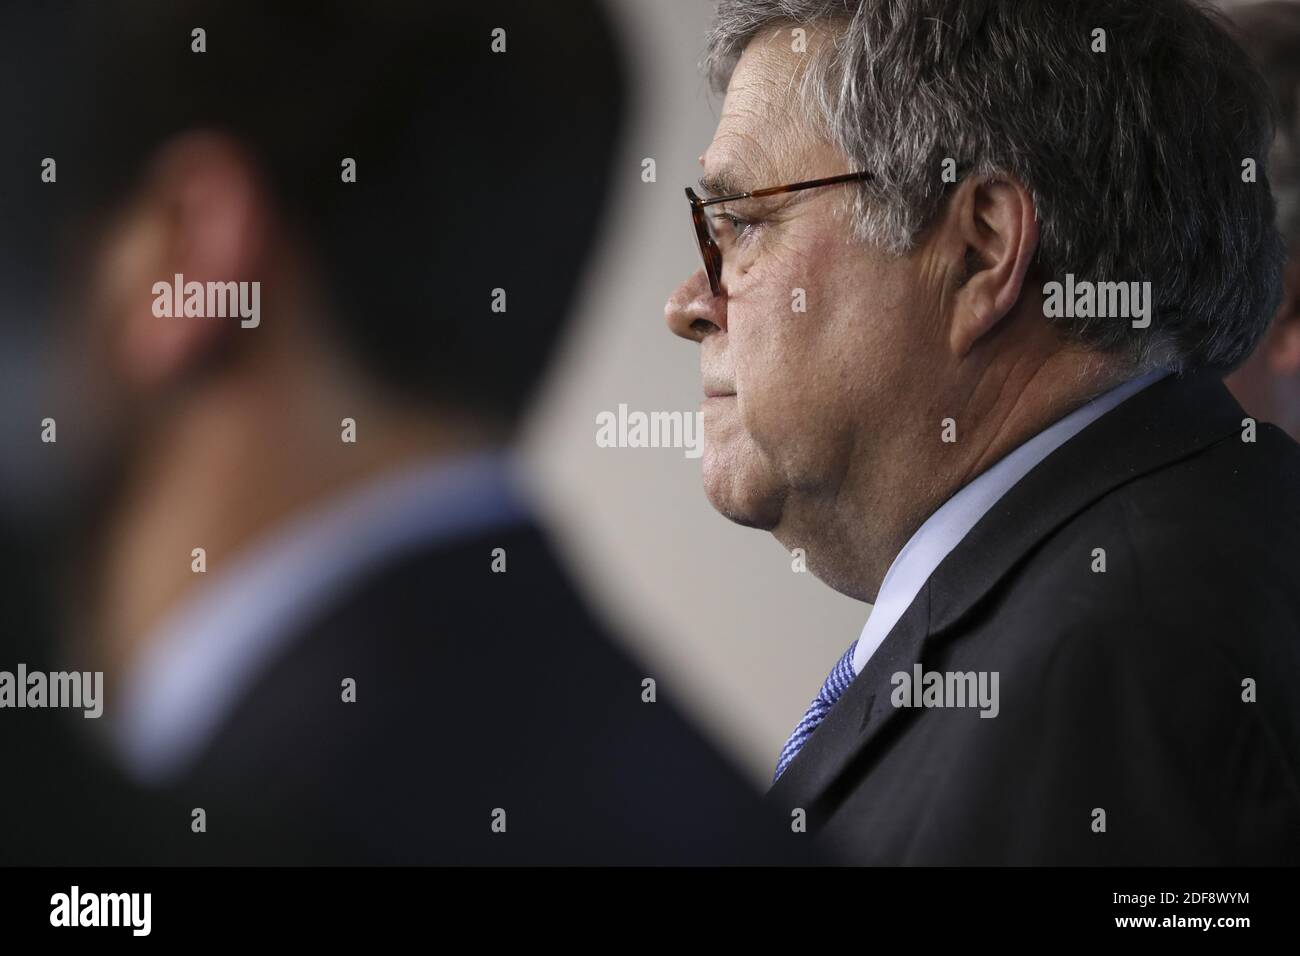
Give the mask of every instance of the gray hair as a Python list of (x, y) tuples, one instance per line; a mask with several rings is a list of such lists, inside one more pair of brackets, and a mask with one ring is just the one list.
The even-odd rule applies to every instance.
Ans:
[[(1137, 368), (1233, 369), (1253, 351), (1280, 301), (1283, 253), (1265, 166), (1273, 128), (1267, 88), (1248, 58), (1229, 36), (1218, 14), (1193, 0), (720, 0), (704, 66), (716, 90), (724, 90), (744, 46), (767, 28), (805, 26), (826, 33), (825, 42), (811, 46), (798, 88), (821, 133), (872, 179), (853, 192), (853, 221), (859, 238), (898, 255), (908, 251), (941, 207), (949, 191), (940, 174), (945, 159), (954, 158), (960, 174), (1010, 175), (1034, 196), (1041, 231), (1034, 273), (1040, 278), (1151, 282), (1153, 321), (1145, 330), (1111, 318), (1051, 318), (1068, 337), (1091, 349), (1116, 354)], [(1093, 52), (1094, 29), (1104, 29), (1108, 53)], [(1243, 162), (1257, 162), (1257, 182), (1244, 182)]]

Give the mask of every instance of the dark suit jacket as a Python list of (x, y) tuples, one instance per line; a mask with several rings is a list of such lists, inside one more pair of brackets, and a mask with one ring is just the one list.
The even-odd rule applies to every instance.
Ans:
[[(429, 549), (391, 564), (340, 595), (259, 680), (173, 795), (151, 858), (180, 862), (489, 864), (494, 863), (754, 863), (808, 860), (810, 836), (792, 834), (788, 819), (771, 816), (758, 794), (692, 730), (673, 707), (671, 682), (658, 674), (658, 702), (643, 703), (642, 679), (656, 676), (615, 648), (583, 606), (539, 531), (523, 526)], [(189, 810), (197, 806), (207, 811), (207, 834), (191, 834)], [(492, 573), (492, 549), (505, 548), (508, 571)], [(341, 701), (341, 681), (356, 680), (357, 702)], [(504, 810), (505, 833), (493, 832), (493, 813)]]
[[(783, 813), (802, 806), (825, 845), (859, 862), (925, 864), (1173, 864), (1300, 863), (1300, 447), (1278, 429), (1263, 424), (1254, 443), (1242, 441), (1244, 413), (1216, 377), (1203, 375), (1157, 382), (1102, 417), (1041, 462), (992, 509), (945, 560), (767, 797)], [(925, 671), (999, 673), (1000, 713), (983, 719), (977, 709), (894, 707), (892, 676), (920, 662)], [(1096, 548), (1105, 551), (1105, 572), (1094, 571)], [(1247, 680), (1255, 682), (1255, 702), (1243, 701)]]

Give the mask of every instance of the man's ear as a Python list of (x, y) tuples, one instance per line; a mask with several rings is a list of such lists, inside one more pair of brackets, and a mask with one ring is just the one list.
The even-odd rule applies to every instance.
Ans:
[(1289, 258), (1283, 277), (1283, 300), (1261, 348), (1265, 350), (1265, 356), (1269, 372), (1279, 377), (1300, 377), (1300, 250)]
[(116, 357), (132, 389), (147, 390), (182, 379), (237, 334), (257, 334), (240, 328), (239, 317), (187, 316), (175, 312), (174, 292), (168, 291), (172, 315), (156, 315), (162, 284), (173, 290), (179, 274), (184, 302), (184, 283), (257, 281), (266, 241), (266, 196), (253, 161), (230, 137), (210, 132), (192, 132), (167, 142), (159, 151), (140, 182), (129, 207), (107, 240), (99, 286), (109, 307), (110, 340), (115, 342)]
[(946, 233), (945, 249), (954, 259), (955, 271), (964, 278), (952, 299), (949, 345), (955, 356), (964, 356), (1001, 322), (1020, 299), (1025, 280), (1038, 247), (1039, 232), (1034, 199), (1022, 184), (1010, 177), (972, 176), (961, 182), (948, 203), (942, 227)]

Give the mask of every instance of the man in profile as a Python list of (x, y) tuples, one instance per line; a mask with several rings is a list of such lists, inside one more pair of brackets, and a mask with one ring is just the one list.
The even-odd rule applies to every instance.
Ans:
[(69, 659), (107, 673), (104, 739), (140, 792), (128, 816), (126, 857), (190, 862), (465, 863), (739, 863), (785, 859), (792, 836), (687, 725), (648, 676), (602, 633), (534, 522), (505, 449), (558, 334), (602, 204), (625, 98), (611, 28), (596, 5), (492, 2), (450, 12), (426, 3), (222, 2), (62, 4), (7, 31), (6, 42), (34, 46), (66, 70), (67, 97), (48, 110), (41, 150), (57, 162), (57, 181), (23, 167), (65, 242), (64, 358), (73, 375), (58, 412), (58, 453), (76, 456), (94, 481), (65, 544)]
[[(933, 0), (720, 0), (707, 63), (726, 100), (689, 209), (704, 264), (667, 302), (669, 328), (699, 345), (704, 395), (704, 488), (714, 506), (732, 520), (769, 531), (833, 588), (874, 606), (777, 758), (770, 801), (785, 813), (800, 807), (827, 845), (863, 863), (1147, 864), (1295, 862), (1300, 851), (1300, 447), (1278, 427), (1250, 422), (1220, 380), (1249, 356), (1278, 307), (1281, 254), (1265, 163), (1271, 132), (1265, 85), (1221, 24), (1189, 0), (990, 0), (974, 3)], [(1243, 157), (1258, 157), (1259, 176), (1243, 176)]]

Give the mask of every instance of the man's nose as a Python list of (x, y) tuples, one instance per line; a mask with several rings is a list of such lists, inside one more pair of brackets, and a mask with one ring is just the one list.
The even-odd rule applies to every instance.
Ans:
[(665, 320), (672, 332), (681, 337), (699, 342), (712, 333), (726, 330), (726, 295), (713, 296), (705, 271), (702, 267), (675, 291), (665, 305)]

